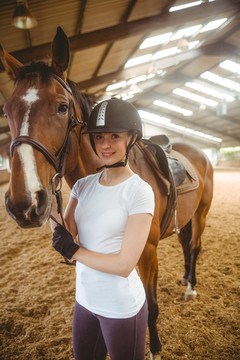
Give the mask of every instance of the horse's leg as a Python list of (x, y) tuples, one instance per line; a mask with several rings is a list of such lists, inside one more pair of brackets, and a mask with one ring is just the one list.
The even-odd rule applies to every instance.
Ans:
[(190, 220), (184, 228), (182, 228), (178, 236), (180, 242), (182, 246), (184, 256), (185, 266), (185, 272), (183, 277), (181, 281), (182, 285), (187, 285), (188, 281), (189, 274), (190, 272), (191, 262), (190, 243), (192, 239), (192, 221)]
[(190, 247), (190, 257), (191, 255), (190, 270), (187, 278), (188, 280), (188, 285), (187, 289), (185, 293), (185, 300), (187, 301), (195, 298), (197, 294), (194, 288), (196, 284), (196, 266), (197, 258), (201, 248), (201, 237), (206, 225), (206, 218), (211, 205), (212, 198), (213, 194), (213, 171), (211, 166), (209, 166), (206, 173), (205, 179), (204, 188), (199, 206), (192, 219), (192, 224), (191, 228), (192, 234), (191, 239), (189, 243)]
[(197, 258), (201, 248), (201, 236), (205, 228), (206, 222), (206, 218), (210, 205), (205, 206), (205, 204), (201, 203), (198, 208), (193, 218), (181, 231), (179, 235), (179, 239), (182, 245), (185, 259), (185, 273), (182, 282), (183, 285), (188, 285), (187, 289), (185, 293), (185, 300), (187, 301), (196, 298), (197, 294), (196, 290), (194, 290), (196, 283), (196, 266)]
[(197, 241), (193, 241), (192, 230), (192, 220), (190, 220), (184, 228), (182, 228), (178, 237), (183, 249), (184, 258), (185, 262), (185, 272), (181, 282), (183, 286), (184, 285), (188, 285), (187, 289), (185, 293), (185, 300), (187, 301), (191, 299), (195, 299), (197, 295), (197, 291), (193, 289), (196, 284), (196, 277), (195, 273), (197, 257), (199, 253), (200, 249), (200, 245), (201, 243)]
[(157, 299), (157, 285), (158, 271), (157, 250), (155, 245), (148, 243), (147, 244), (139, 261), (138, 266), (141, 279), (145, 288), (148, 304), (149, 313), (148, 318), (150, 349), (151, 355), (150, 353), (151, 360), (160, 360), (160, 354), (162, 346), (158, 335), (156, 323), (159, 312), (158, 308)]

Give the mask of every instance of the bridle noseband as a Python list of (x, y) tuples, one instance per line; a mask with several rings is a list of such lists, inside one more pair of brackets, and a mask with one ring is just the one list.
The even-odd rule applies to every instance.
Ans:
[[(54, 189), (55, 186), (55, 179), (58, 178), (58, 180), (62, 178), (65, 170), (66, 152), (70, 134), (71, 131), (78, 123), (82, 125), (80, 132), (81, 133), (86, 124), (84, 121), (80, 121), (77, 116), (76, 111), (74, 104), (72, 97), (70, 100), (68, 112), (69, 112), (68, 119), (68, 125), (65, 137), (62, 145), (55, 155), (49, 150), (41, 143), (37, 140), (29, 136), (19, 136), (14, 139), (11, 143), (10, 148), (10, 153), (13, 157), (14, 148), (22, 144), (28, 144), (43, 154), (47, 160), (55, 169), (56, 173), (51, 180)], [(61, 84), (63, 88), (69, 92), (73, 96), (72, 91), (68, 85), (58, 76), (54, 74), (50, 75)]]

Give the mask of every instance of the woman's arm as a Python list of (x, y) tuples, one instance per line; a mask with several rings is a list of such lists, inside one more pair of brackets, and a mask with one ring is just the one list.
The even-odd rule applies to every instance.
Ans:
[(70, 199), (64, 213), (64, 220), (67, 228), (70, 233), (72, 234), (73, 238), (76, 238), (77, 234), (78, 236), (78, 231), (74, 216), (74, 214), (76, 207), (78, 203), (78, 200), (74, 198), (70, 197)]
[(139, 214), (134, 214), (129, 216), (121, 248), (118, 254), (103, 254), (87, 250), (83, 248), (79, 248), (72, 258), (96, 270), (120, 276), (127, 277), (135, 267), (142, 253), (146, 243), (150, 229), (153, 215), (145, 213), (141, 213)]

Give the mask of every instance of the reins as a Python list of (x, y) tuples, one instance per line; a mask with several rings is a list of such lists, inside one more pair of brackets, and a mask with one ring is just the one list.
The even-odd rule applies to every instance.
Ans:
[[(81, 124), (80, 135), (87, 124), (83, 121), (78, 119), (74, 103), (72, 97), (69, 106), (68, 125), (64, 140), (62, 145), (55, 155), (41, 143), (37, 140), (29, 136), (19, 136), (14, 139), (11, 143), (10, 148), (10, 153), (12, 157), (14, 152), (14, 148), (22, 144), (29, 144), (35, 149), (43, 154), (48, 162), (53, 166), (56, 172), (52, 178), (50, 182), (52, 186), (52, 193), (56, 196), (57, 202), (57, 210), (60, 215), (64, 228), (65, 226), (62, 211), (62, 196), (61, 192), (62, 184), (62, 177), (64, 176), (66, 160), (66, 153), (71, 130), (79, 124)], [(73, 96), (71, 88), (58, 76), (54, 74), (50, 75), (67, 91)], [(54, 220), (57, 224), (59, 222), (50, 214), (50, 218)], [(69, 265), (73, 265), (73, 263), (69, 262), (65, 257), (65, 262)]]

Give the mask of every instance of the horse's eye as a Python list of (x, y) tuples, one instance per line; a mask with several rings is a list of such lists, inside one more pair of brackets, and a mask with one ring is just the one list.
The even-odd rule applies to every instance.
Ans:
[(61, 114), (66, 114), (66, 113), (68, 109), (68, 105), (64, 104), (60, 104), (58, 107), (58, 112)]
[(8, 118), (7, 114), (3, 111), (3, 114), (6, 119)]

